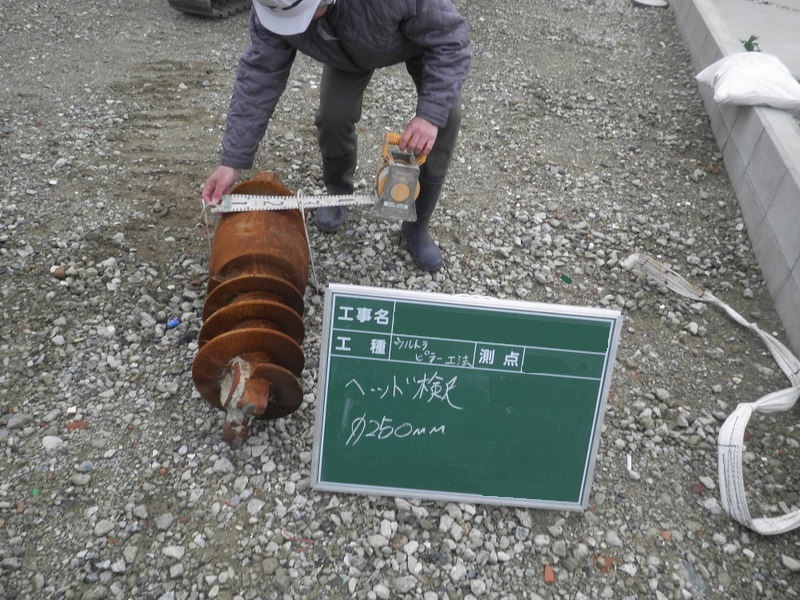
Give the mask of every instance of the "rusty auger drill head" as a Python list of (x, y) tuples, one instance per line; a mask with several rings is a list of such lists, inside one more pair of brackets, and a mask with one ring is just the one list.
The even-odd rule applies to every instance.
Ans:
[[(203, 311), (204, 322), (199, 335), (199, 350), (193, 363), (192, 374), (195, 386), (206, 401), (228, 413), (222, 435), (225, 441), (239, 448), (247, 438), (250, 426), (255, 419), (268, 419), (281, 417), (297, 409), (303, 399), (299, 378), (305, 362), (301, 346), (304, 335), (303, 315), (303, 294), (308, 281), (309, 254), (302, 215), (298, 210), (230, 212), (222, 215), (215, 231), (209, 264), (208, 292)], [(272, 173), (262, 173), (235, 187), (231, 193), (263, 195), (292, 195)]]

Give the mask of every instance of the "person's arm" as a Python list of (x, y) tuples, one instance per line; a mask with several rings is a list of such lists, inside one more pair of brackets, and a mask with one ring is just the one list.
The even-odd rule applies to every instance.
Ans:
[(249, 29), (252, 43), (240, 59), (222, 142), (223, 149), (219, 167), (206, 180), (202, 192), (203, 201), (208, 204), (218, 204), (222, 196), (230, 190), (237, 181), (240, 170), (251, 168), (259, 145), (263, 138), (277, 102), (285, 89), (292, 63), (296, 53), (294, 49), (262, 27), (258, 22), (255, 11), (251, 10)]
[(417, 156), (424, 156), (430, 153), (438, 135), (438, 127), (421, 117), (415, 116), (409, 122), (406, 126), (398, 142), (399, 148), (404, 151), (411, 152)]
[(239, 174), (239, 170), (222, 165), (218, 167), (206, 181), (202, 191), (202, 197), (205, 204), (219, 204), (221, 197), (231, 189), (238, 179)]
[(263, 138), (278, 101), (285, 89), (296, 51), (293, 47), (261, 26), (252, 9), (249, 28), (251, 44), (241, 57), (228, 113), (226, 128), (223, 136), (221, 165), (236, 169), (251, 169), (257, 149)]
[(471, 59), (471, 45), (466, 22), (449, 0), (409, 0), (416, 5), (415, 15), (402, 23), (401, 28), (404, 35), (423, 48), (423, 67), (422, 86), (417, 103), (416, 116), (439, 128), (445, 126), (450, 111), (459, 97), (468, 72)]

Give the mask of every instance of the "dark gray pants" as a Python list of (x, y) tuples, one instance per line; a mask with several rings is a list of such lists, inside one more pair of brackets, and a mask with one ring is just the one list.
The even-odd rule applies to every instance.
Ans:
[[(357, 142), (356, 123), (361, 119), (363, 95), (374, 71), (358, 72), (341, 71), (325, 65), (323, 69), (320, 91), (320, 104), (315, 119), (318, 141), (323, 161), (323, 180), (331, 193), (351, 193), (353, 188), (353, 177), (357, 162)], [(442, 183), (453, 155), (461, 120), (461, 100), (459, 97), (450, 113), (446, 126), (439, 129), (435, 143), (420, 171), (421, 186), (427, 181)], [(407, 61), (406, 67), (414, 82), (418, 93), (421, 87), (422, 75), (421, 57)]]

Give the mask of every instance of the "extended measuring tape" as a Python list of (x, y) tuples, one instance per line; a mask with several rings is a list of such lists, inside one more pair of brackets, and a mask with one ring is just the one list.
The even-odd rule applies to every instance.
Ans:
[(382, 151), (385, 162), (380, 168), (376, 176), (375, 192), (367, 195), (326, 195), (302, 196), (281, 195), (267, 196), (247, 194), (231, 194), (223, 195), (219, 204), (211, 207), (211, 213), (224, 213), (267, 210), (288, 210), (292, 209), (311, 210), (324, 207), (362, 205), (372, 205), (374, 214), (380, 218), (415, 221), (416, 217), (415, 201), (420, 192), (419, 177), (419, 166), (425, 162), (426, 156), (416, 157), (412, 153), (400, 150), (398, 146), (401, 134), (387, 131)]
[(306, 196), (270, 196), (238, 194), (223, 195), (219, 204), (211, 208), (211, 213), (224, 213), (266, 210), (287, 210), (296, 209), (311, 210), (323, 207), (360, 205), (375, 205), (378, 199), (375, 195), (328, 195)]

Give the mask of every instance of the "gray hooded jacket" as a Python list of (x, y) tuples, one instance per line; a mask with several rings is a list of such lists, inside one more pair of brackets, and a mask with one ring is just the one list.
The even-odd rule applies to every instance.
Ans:
[(397, 64), (421, 55), (423, 68), (422, 88), (418, 98), (416, 115), (442, 128), (451, 109), (458, 98), (470, 64), (470, 41), (465, 21), (449, 0), (337, 0), (322, 18), (313, 21), (305, 33), (289, 36), (279, 36), (262, 27), (252, 9), (249, 26), (251, 44), (240, 60), (223, 140), (222, 165), (249, 170), (276, 105), (286, 86), (292, 64), (297, 50), (339, 70), (363, 72)]

